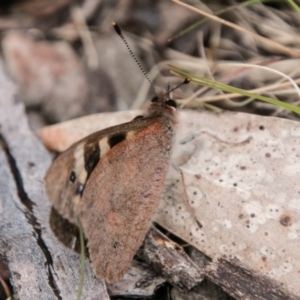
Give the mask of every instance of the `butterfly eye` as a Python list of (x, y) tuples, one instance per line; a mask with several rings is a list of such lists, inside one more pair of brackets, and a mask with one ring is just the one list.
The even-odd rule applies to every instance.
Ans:
[(166, 102), (166, 105), (176, 108), (177, 107), (177, 103), (172, 99), (168, 99)]
[(131, 121), (135, 120), (140, 119), (145, 117), (141, 115), (137, 116)]
[(74, 171), (73, 170), (70, 174), (69, 180), (73, 183), (74, 183), (76, 179), (76, 175)]
[(158, 102), (159, 98), (157, 96), (153, 98), (152, 98), (151, 102), (154, 103)]

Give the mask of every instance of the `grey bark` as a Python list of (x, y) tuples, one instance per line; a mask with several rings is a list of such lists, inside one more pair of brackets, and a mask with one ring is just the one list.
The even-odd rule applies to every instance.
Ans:
[[(43, 180), (44, 175), (51, 161), (51, 156), (32, 132), (28, 125), (23, 105), (19, 100), (16, 88), (1, 67), (0, 70), (0, 131), (2, 143), (0, 149), (0, 253), (6, 257), (11, 275), (11, 280), (14, 290), (14, 296), (18, 299), (76, 299), (79, 282), (80, 264), (79, 256), (59, 243), (49, 228), (48, 218), (50, 210), (50, 205), (45, 194)], [(91, 269), (86, 261), (85, 279), (82, 299), (109, 299), (106, 289), (105, 283), (95, 278)]]

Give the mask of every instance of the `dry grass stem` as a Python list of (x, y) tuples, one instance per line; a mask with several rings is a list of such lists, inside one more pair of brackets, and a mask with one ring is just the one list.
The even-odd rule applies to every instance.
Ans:
[(292, 57), (300, 57), (300, 51), (289, 48), (282, 45), (269, 39), (252, 32), (241, 27), (228, 21), (222, 19), (214, 15), (208, 13), (204, 11), (187, 4), (182, 2), (178, 0), (171, 0), (174, 2), (180, 5), (198, 13), (210, 19), (211, 20), (215, 21), (229, 27), (252, 36), (253, 37), (257, 40), (270, 46), (275, 48), (280, 52), (284, 53)]

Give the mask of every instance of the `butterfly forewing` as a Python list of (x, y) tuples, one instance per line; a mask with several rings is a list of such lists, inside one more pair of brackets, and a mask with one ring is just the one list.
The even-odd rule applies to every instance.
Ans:
[(79, 225), (76, 211), (85, 189), (86, 184), (91, 174), (98, 163), (107, 152), (117, 144), (132, 137), (136, 133), (144, 129), (152, 122), (152, 118), (142, 118), (126, 123), (108, 128), (95, 133), (76, 143), (56, 158), (46, 174), (45, 181), (47, 194), (50, 200), (58, 212), (69, 221), (74, 224)]
[(173, 136), (173, 129), (164, 117), (152, 118), (152, 124), (121, 144), (115, 146), (99, 163), (91, 175), (87, 183), (80, 206), (79, 217), (88, 241), (89, 253), (97, 276), (111, 282), (121, 279), (128, 267), (134, 255), (140, 246), (149, 227), (153, 216), (164, 191), (164, 183), (169, 164), (170, 154)]

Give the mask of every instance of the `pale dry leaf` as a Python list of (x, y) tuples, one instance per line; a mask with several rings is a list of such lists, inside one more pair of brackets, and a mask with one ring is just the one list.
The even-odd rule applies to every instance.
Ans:
[(88, 85), (85, 67), (68, 44), (63, 42), (48, 43), (34, 40), (28, 35), (22, 34), (18, 32), (11, 32), (6, 35), (1, 44), (7, 68), (12, 76), (19, 86), (21, 93), (21, 97), (26, 106), (34, 106), (42, 104), (43, 111), (47, 113), (49, 118), (55, 121), (68, 119), (83, 115), (85, 108), (85, 103), (88, 96)]
[[(243, 266), (274, 281), (291, 294), (300, 296), (300, 205), (297, 173), (300, 168), (299, 156), (300, 134), (300, 124), (290, 120), (239, 113), (224, 113), (218, 115), (206, 112), (181, 111), (179, 115), (177, 130), (177, 139), (173, 153), (173, 162), (167, 183), (165, 198), (160, 205), (155, 221), (183, 239), (216, 261), (220, 257), (237, 261)], [(77, 135), (75, 140), (88, 134), (98, 126), (102, 128), (112, 124), (97, 124), (92, 127), (88, 121), (89, 117), (81, 118), (81, 122), (89, 123), (90, 131)], [(42, 134), (44, 141), (54, 131), (58, 130), (59, 124), (45, 129)], [(126, 121), (132, 117), (132, 113), (124, 113), (113, 119), (118, 123)], [(68, 122), (68, 126), (60, 130), (70, 138), (73, 132), (67, 130), (76, 124), (76, 120)], [(92, 116), (94, 123), (97, 116)], [(110, 118), (113, 114), (105, 114)]]
[(215, 260), (221, 257), (240, 262), (243, 266), (269, 278), (281, 285), (289, 293), (300, 296), (300, 250), (300, 191), (298, 183), (300, 132), (300, 124), (289, 120), (238, 113), (226, 113), (218, 115), (190, 112), (182, 116), (178, 132), (176, 145), (173, 155), (173, 162), (178, 168), (171, 168), (167, 186), (167, 192), (156, 217), (156, 221)]
[(16, 32), (11, 32), (5, 36), (2, 42), (3, 50), (7, 68), (20, 87), (22, 92), (22, 97), (27, 105), (37, 105), (44, 98), (50, 99), (55, 96), (66, 97), (68, 93), (72, 93), (73, 98), (82, 98), (86, 97), (86, 87), (84, 72), (84, 66), (78, 59), (75, 53), (66, 43), (58, 42), (52, 44), (45, 42), (38, 42), (28, 35), (23, 34)]

